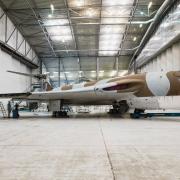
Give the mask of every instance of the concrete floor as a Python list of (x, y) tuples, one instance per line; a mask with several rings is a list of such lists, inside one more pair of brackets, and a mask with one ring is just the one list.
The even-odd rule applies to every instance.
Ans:
[(52, 119), (41, 118), (37, 119), (33, 118), (32, 119), (10, 120), (0, 120), (0, 180), (180, 180), (180, 121), (138, 120), (106, 119), (97, 119), (93, 118), (89, 119), (78, 118), (74, 119)]

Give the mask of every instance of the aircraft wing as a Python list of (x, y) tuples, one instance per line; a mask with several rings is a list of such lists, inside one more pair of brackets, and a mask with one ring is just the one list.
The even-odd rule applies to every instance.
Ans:
[(52, 91), (38, 92), (34, 92), (18, 93), (14, 93), (0, 94), (0, 98), (7, 98), (29, 100), (60, 100), (62, 99), (67, 100), (76, 99), (88, 96), (89, 95), (95, 94), (94, 89), (95, 88), (88, 88), (86, 89), (78, 89), (66, 91)]
[(29, 92), (25, 92), (27, 93), (14, 93), (0, 94), (0, 98), (7, 98), (20, 99), (25, 99), (32, 94)]

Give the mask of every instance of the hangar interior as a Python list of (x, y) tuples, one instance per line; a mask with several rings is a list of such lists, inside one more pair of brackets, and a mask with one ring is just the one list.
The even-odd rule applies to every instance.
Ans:
[[(160, 73), (160, 80), (168, 72), (175, 71), (177, 81), (173, 81), (174, 90), (168, 90), (172, 92), (179, 91), (178, 87), (180, 66), (180, 0), (175, 0), (0, 0), (0, 95), (8, 94), (13, 97), (14, 93), (26, 95), (31, 92), (42, 92), (44, 88), (65, 89), (76, 87), (77, 83), (84, 83), (88, 87), (94, 86), (93, 92), (97, 92), (95, 84), (103, 83), (110, 79), (125, 78), (129, 75), (144, 74), (151, 73), (153, 78), (149, 77), (151, 86), (159, 93), (158, 89), (167, 87), (160, 84), (156, 84), (153, 73)], [(110, 105), (93, 106), (85, 105), (73, 106), (67, 105), (66, 109), (70, 114), (70, 118), (51, 118), (52, 112), (49, 112), (49, 106), (61, 108), (61, 104), (65, 99), (58, 99), (58, 105), (40, 101), (34, 105), (23, 98), (17, 99), (13, 102), (19, 105), (20, 120), (7, 119), (8, 111), (8, 104), (12, 99), (7, 97), (0, 100), (0, 179), (7, 180), (41, 179), (46, 180), (54, 179), (59, 180), (77, 179), (82, 180), (116, 180), (120, 179), (135, 180), (157, 180), (180, 180), (179, 170), (180, 166), (179, 122), (180, 110), (180, 95), (176, 92), (175, 95), (167, 94), (160, 96), (153, 94), (158, 103), (151, 112), (155, 113), (160, 112), (160, 117), (151, 117), (156, 115), (150, 113), (151, 121), (142, 117), (140, 121), (131, 119), (129, 114), (136, 109), (128, 108), (128, 114), (112, 116), (107, 113), (112, 107), (114, 102)], [(135, 105), (153, 106), (144, 95), (139, 102), (134, 101)], [(179, 117), (164, 117), (170, 112)], [(90, 101), (91, 96), (82, 97)], [(34, 106), (31, 112), (30, 105)], [(13, 74), (6, 71), (14, 71)], [(117, 88), (125, 88), (123, 85)]]

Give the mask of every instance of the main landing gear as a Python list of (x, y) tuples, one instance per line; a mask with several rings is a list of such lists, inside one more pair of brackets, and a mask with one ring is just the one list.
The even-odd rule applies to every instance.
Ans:
[(113, 105), (113, 109), (110, 109), (109, 114), (115, 115), (119, 114), (120, 115), (125, 114), (129, 109), (129, 107), (126, 101), (121, 101), (118, 103), (114, 103)]
[(53, 112), (52, 116), (56, 118), (69, 118), (68, 113), (69, 109), (68, 106), (64, 106), (64, 102), (65, 101), (61, 100), (60, 105), (60, 111), (53, 111)]
[(69, 117), (67, 111), (60, 110), (62, 111), (53, 111), (53, 115), (52, 116), (56, 118), (68, 118)]

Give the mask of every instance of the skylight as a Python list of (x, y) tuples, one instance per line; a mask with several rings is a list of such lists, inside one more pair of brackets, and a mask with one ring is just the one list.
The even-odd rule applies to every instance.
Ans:
[(53, 41), (60, 41), (64, 43), (66, 41), (70, 41), (74, 38), (72, 38), (71, 30), (70, 28), (68, 19), (52, 19), (44, 21), (44, 25), (45, 25), (48, 32), (50, 36)]
[(134, 1), (132, 0), (125, 0), (127, 1), (121, 0), (102, 0), (102, 6), (103, 6), (101, 14), (101, 24), (102, 24), (100, 28), (99, 48), (99, 55), (109, 56), (113, 56), (117, 54), (121, 43), (122, 42), (123, 34), (125, 31), (126, 26), (123, 24), (128, 22), (132, 7)]

